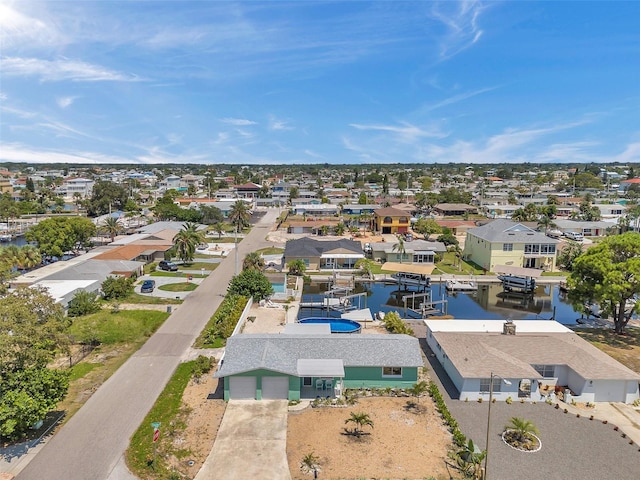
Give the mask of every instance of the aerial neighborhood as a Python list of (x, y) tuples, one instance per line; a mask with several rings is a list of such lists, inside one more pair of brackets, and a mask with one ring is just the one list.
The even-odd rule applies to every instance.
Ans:
[[(640, 451), (640, 324), (636, 302), (640, 289), (640, 181), (631, 165), (424, 165), (184, 166), (114, 167), (5, 164), (0, 172), (0, 244), (2, 294), (0, 435), (3, 453), (0, 470), (8, 478), (42, 478), (43, 469), (54, 468), (71, 478), (249, 478), (259, 462), (263, 478), (515, 478), (523, 468), (556, 473), (555, 454), (570, 437), (582, 449), (628, 450), (613, 477), (635, 479)], [(101, 422), (113, 424), (110, 438), (99, 439), (106, 449), (89, 462), (81, 450)], [(594, 474), (567, 478), (599, 478), (612, 466), (599, 464), (594, 457), (564, 458), (561, 468), (588, 468)], [(390, 459), (363, 461), (371, 450), (381, 456), (390, 440), (402, 451)]]

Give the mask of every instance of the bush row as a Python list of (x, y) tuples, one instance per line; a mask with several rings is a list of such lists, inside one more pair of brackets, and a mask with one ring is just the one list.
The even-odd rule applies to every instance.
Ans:
[(438, 387), (434, 382), (430, 382), (428, 389), (429, 393), (433, 399), (440, 414), (445, 422), (449, 427), (452, 434), (454, 443), (459, 447), (464, 447), (467, 441), (466, 436), (459, 430), (458, 424), (449, 411), (440, 392)]
[(212, 344), (217, 338), (226, 339), (231, 336), (247, 303), (248, 299), (244, 296), (232, 294), (228, 294), (224, 300), (211, 318), (203, 336), (204, 344)]

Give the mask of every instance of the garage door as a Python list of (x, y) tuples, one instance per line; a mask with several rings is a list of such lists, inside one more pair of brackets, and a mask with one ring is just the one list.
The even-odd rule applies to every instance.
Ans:
[(289, 391), (289, 378), (285, 376), (286, 377), (262, 377), (262, 399), (288, 399)]
[(594, 401), (605, 402), (625, 402), (625, 381), (605, 380), (600, 380), (598, 381), (594, 381)]
[(255, 399), (256, 393), (256, 377), (231, 377), (229, 380), (229, 395), (230, 399)]

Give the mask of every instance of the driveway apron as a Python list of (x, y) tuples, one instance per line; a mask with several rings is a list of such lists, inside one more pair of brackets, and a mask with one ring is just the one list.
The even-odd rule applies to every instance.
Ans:
[(246, 478), (262, 478), (272, 480), (291, 480), (286, 453), (286, 445), (288, 404), (287, 400), (230, 400), (227, 407), (213, 447), (203, 466), (196, 476), (194, 480), (224, 480)]

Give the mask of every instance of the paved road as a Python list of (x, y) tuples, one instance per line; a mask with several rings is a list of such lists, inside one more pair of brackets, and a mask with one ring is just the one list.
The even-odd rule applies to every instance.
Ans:
[[(155, 334), (110, 378), (42, 449), (16, 478), (23, 480), (63, 479), (68, 480), (103, 480), (111, 478), (122, 478), (121, 466), (114, 471), (128, 445), (130, 437), (138, 427), (162, 390), (183, 357), (223, 299), (228, 283), (234, 274), (236, 266), (235, 255), (230, 255), (174, 312)], [(247, 253), (272, 244), (264, 240), (279, 212), (275, 209), (268, 211), (239, 245), (239, 264)]]

